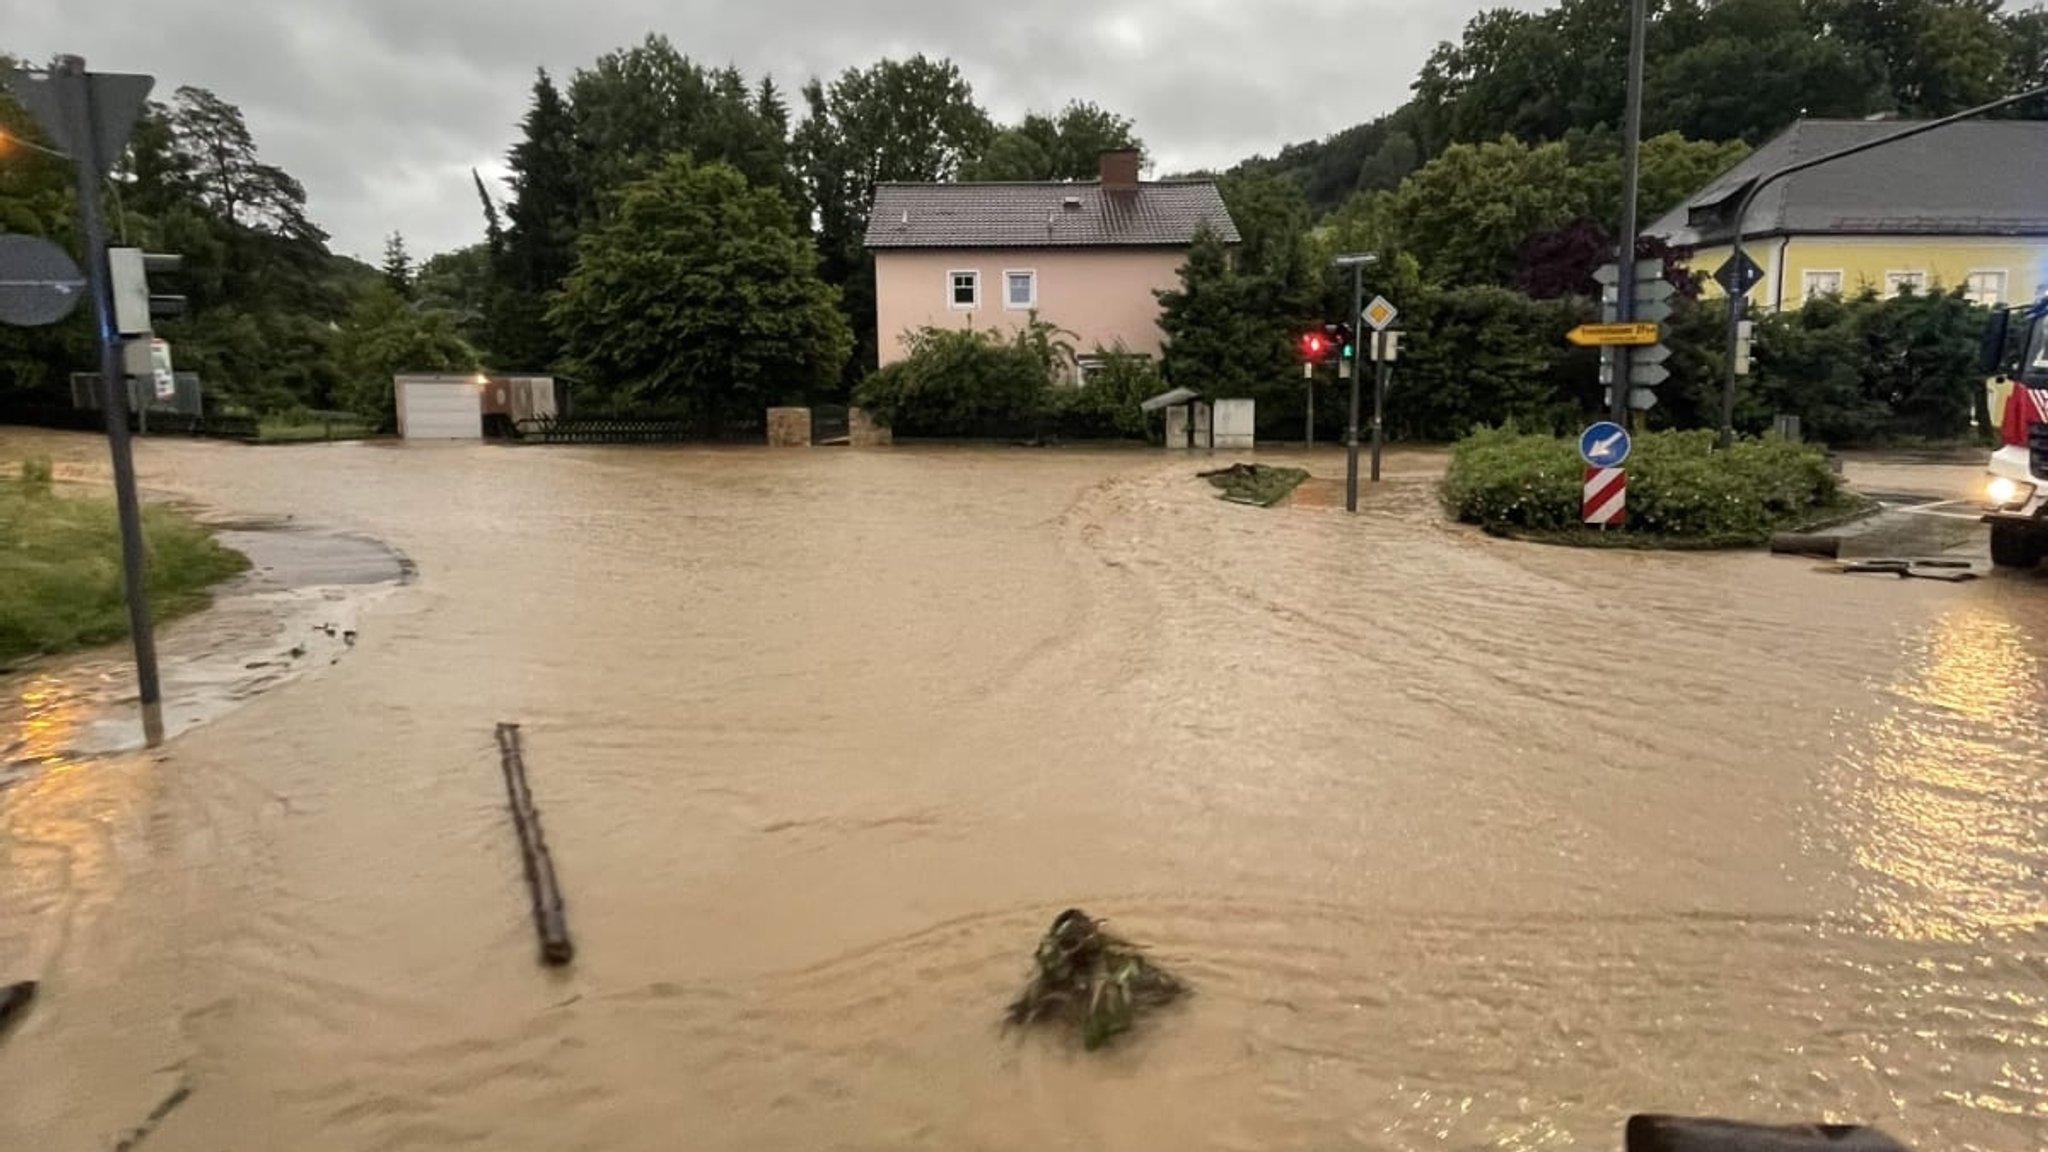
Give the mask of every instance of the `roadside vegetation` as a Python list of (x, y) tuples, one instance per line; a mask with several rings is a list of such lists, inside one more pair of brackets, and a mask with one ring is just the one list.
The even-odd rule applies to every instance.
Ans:
[[(0, 574), (0, 669), (32, 656), (58, 653), (122, 639), (128, 635), (127, 611), (121, 584), (121, 544), (116, 511), (110, 496), (62, 494), (54, 489), (48, 460), (24, 462), (17, 478), (0, 478)], [(153, 618), (166, 620), (206, 606), (212, 586), (247, 569), (247, 558), (223, 546), (188, 516), (167, 508), (144, 506), (148, 578)]]
[(1166, 389), (1150, 359), (1116, 350), (1095, 349), (1089, 358), (1096, 363), (1086, 383), (1077, 382), (1078, 358), (1065, 332), (1034, 318), (1014, 333), (988, 329), (923, 328), (908, 337), (908, 356), (869, 376), (855, 391), (855, 401), (898, 435), (935, 438), (1078, 439), (1145, 439), (1150, 431), (1139, 402)]
[(1456, 446), (1441, 492), (1452, 517), (1498, 534), (1580, 545), (1689, 548), (1763, 546), (1774, 532), (1800, 529), (1852, 515), (1864, 507), (1864, 500), (1843, 489), (1820, 449), (1776, 438), (1739, 439), (1726, 450), (1717, 450), (1712, 431), (1651, 433), (1637, 438), (1627, 465), (1628, 482), (1625, 527), (1603, 530), (1581, 524), (1584, 468), (1573, 439), (1506, 428), (1479, 431)]

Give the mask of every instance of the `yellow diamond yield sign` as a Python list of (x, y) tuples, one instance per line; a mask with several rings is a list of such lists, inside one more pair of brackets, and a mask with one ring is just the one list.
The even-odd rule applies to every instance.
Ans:
[(1383, 331), (1391, 324), (1398, 314), (1397, 309), (1382, 296), (1375, 296), (1363, 311), (1362, 318), (1374, 331)]

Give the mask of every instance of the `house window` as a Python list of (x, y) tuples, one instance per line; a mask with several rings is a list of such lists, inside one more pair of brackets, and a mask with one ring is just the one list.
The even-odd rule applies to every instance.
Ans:
[(1926, 273), (1919, 271), (1893, 271), (1885, 273), (1885, 292), (1888, 297), (1898, 296), (1905, 288), (1910, 287), (1916, 294), (1924, 291), (1926, 284)]
[(1035, 272), (1030, 270), (1009, 270), (1004, 273), (1005, 283), (1005, 307), (1009, 309), (1031, 309), (1036, 307), (1036, 285)]
[(949, 272), (949, 307), (956, 309), (973, 309), (979, 306), (979, 275), (977, 271), (962, 270)]
[(1830, 296), (1838, 297), (1842, 294), (1843, 274), (1840, 270), (1830, 270), (1820, 271), (1810, 270), (1803, 273), (1803, 300), (1808, 301), (1821, 297)]
[(2001, 270), (1971, 272), (1966, 279), (1966, 295), (1972, 302), (1987, 307), (1993, 307), (2004, 303), (2007, 284), (2007, 273)]

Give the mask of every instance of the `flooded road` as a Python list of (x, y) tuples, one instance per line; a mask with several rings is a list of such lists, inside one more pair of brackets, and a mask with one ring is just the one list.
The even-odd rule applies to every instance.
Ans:
[[(152, 753), (55, 760), (0, 789), (0, 980), (43, 979), (43, 997), (0, 1043), (0, 1148), (104, 1149), (183, 1084), (192, 1094), (148, 1139), (151, 1152), (245, 1149), (1502, 1149), (1615, 1148), (1625, 1115), (1641, 1109), (1876, 1123), (1923, 1149), (2033, 1149), (2048, 1124), (2048, 576), (1957, 584), (1823, 575), (1802, 560), (1586, 553), (1503, 544), (1443, 526), (1430, 493), (1439, 458), (1398, 454), (1355, 520), (1323, 489), (1275, 511), (1219, 503), (1189, 463), (1146, 452), (617, 450), (325, 446), (286, 450), (154, 441), (138, 447), (146, 485), (244, 516), (284, 516), (375, 536), (417, 563), (418, 578), (365, 609), (346, 657), (257, 696)], [(1109, 917), (1195, 985), (1196, 995), (1101, 1055), (997, 1030), (1039, 931), (1069, 904)], [(517, 721), (579, 952), (565, 972), (540, 969), (492, 734), (496, 721)], [(50, 443), (90, 474), (96, 441)]]

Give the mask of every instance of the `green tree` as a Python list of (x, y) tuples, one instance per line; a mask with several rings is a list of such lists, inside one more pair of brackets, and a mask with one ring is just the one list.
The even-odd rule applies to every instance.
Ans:
[(1273, 385), (1276, 366), (1285, 355), (1287, 335), (1265, 318), (1256, 298), (1256, 282), (1234, 269), (1230, 252), (1221, 240), (1206, 231), (1195, 239), (1179, 272), (1179, 287), (1157, 293), (1161, 308), (1159, 324), (1166, 337), (1161, 361), (1162, 373), (1171, 385), (1191, 388), (1210, 396), (1255, 397)]
[(487, 244), (479, 243), (435, 255), (421, 264), (414, 280), (417, 299), (422, 308), (448, 314), (466, 341), (480, 349), (487, 346), (485, 311), (491, 288), (490, 253)]
[(1859, 117), (1884, 108), (1888, 102), (1882, 58), (1864, 45), (1814, 24), (1803, 0), (1723, 0), (1705, 10), (1699, 43), (1657, 62), (1646, 77), (1644, 104), (1647, 132), (1677, 132), (1693, 140), (1739, 140), (1758, 145), (1801, 117)]
[[(1639, 153), (1638, 220), (1645, 227), (1748, 156), (1751, 147), (1739, 140), (1719, 141), (1691, 140), (1676, 132), (1667, 132), (1642, 140)], [(1603, 144), (1601, 157), (1578, 164), (1575, 178), (1582, 187), (1588, 209), (1614, 234), (1618, 235), (1622, 179), (1622, 162), (1618, 137), (1610, 149)]]
[(393, 379), (397, 374), (470, 372), (479, 368), (477, 352), (460, 337), (449, 314), (417, 307), (387, 282), (375, 281), (359, 294), (335, 338), (342, 381), (337, 397), (343, 407), (387, 426), (395, 420)]
[(412, 300), (414, 293), (415, 269), (402, 235), (396, 231), (386, 237), (383, 263), (381, 269), (386, 284), (395, 292), (405, 299)]
[[(485, 304), (488, 349), (496, 361), (510, 369), (548, 371), (559, 356), (560, 346), (545, 318), (547, 293), (556, 291), (574, 266), (576, 240), (586, 188), (578, 170), (579, 146), (575, 119), (557, 87), (544, 70), (537, 73), (519, 140), (509, 155), (511, 199), (493, 245), (491, 286)], [(497, 217), (486, 195), (487, 218), (496, 229)]]
[(306, 192), (300, 183), (279, 167), (262, 161), (240, 109), (206, 89), (185, 85), (176, 90), (169, 112), (169, 124), (175, 135), (175, 147), (203, 202), (224, 224), (291, 240), (325, 241), (326, 235), (306, 217)]
[(1807, 17), (1873, 54), (1888, 81), (1895, 110), (1910, 116), (1942, 116), (2001, 96), (2008, 63), (2006, 28), (1999, 19), (2002, 0), (1810, 0)]
[(878, 357), (872, 259), (863, 242), (876, 184), (885, 181), (949, 181), (986, 148), (994, 131), (987, 114), (974, 100), (972, 89), (953, 63), (918, 55), (906, 60), (882, 60), (864, 69), (848, 69), (828, 85), (813, 78), (802, 90), (807, 113), (793, 135), (793, 151), (809, 204), (814, 208), (825, 279), (838, 287), (856, 343), (848, 371), (856, 378), (873, 369)]
[(1040, 181), (1092, 179), (1097, 175), (1102, 152), (1128, 150), (1144, 151), (1131, 120), (1086, 101), (1074, 100), (1053, 116), (1028, 113), (1020, 124), (996, 132), (980, 155), (964, 164), (959, 178), (974, 181)]
[(806, 397), (837, 382), (852, 343), (834, 291), (817, 276), (817, 253), (778, 192), (750, 186), (736, 170), (724, 164), (699, 165), (678, 154), (649, 178), (625, 186), (610, 217), (581, 238), (578, 265), (550, 306), (549, 316), (562, 336), (568, 360), (578, 374), (597, 382), (616, 402), (673, 407), (707, 434), (758, 421), (767, 405)]
[(1583, 301), (1536, 301), (1491, 284), (1430, 289), (1408, 305), (1404, 328), (1410, 333), (1391, 378), (1387, 406), (1391, 431), (1401, 437), (1440, 440), (1461, 438), (1477, 426), (1513, 421), (1525, 429), (1562, 430), (1577, 423), (1599, 400), (1596, 358), (1563, 343), (1560, 334), (1594, 315)]
[(1566, 148), (1558, 143), (1531, 146), (1507, 137), (1482, 145), (1455, 145), (1405, 180), (1387, 205), (1388, 226), (1398, 247), (1416, 256), (1425, 275), (1436, 283), (1505, 284), (1514, 276), (1522, 246), (1530, 236), (1555, 229), (1587, 213), (1590, 205), (1585, 182), (1571, 165)]

